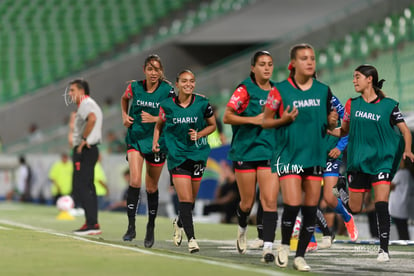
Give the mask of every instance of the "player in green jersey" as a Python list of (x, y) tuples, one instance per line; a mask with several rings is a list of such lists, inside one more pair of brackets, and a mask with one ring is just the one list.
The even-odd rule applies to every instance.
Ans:
[[(237, 209), (238, 223), (238, 233), (236, 245), (239, 253), (244, 254), (247, 249), (247, 219), (255, 201), (256, 183), (258, 182), (260, 190), (260, 199), (263, 210), (262, 220), (257, 223), (263, 225), (263, 249), (262, 262), (273, 262), (275, 258), (272, 250), (277, 222), (277, 200), (279, 188), (278, 176), (271, 172), (270, 163), (275, 142), (274, 137), (274, 129), (268, 130), (262, 128), (263, 109), (269, 92), (274, 88), (274, 84), (270, 79), (273, 72), (273, 59), (270, 53), (266, 51), (258, 51), (253, 57), (251, 63), (251, 75), (239, 85), (228, 102), (223, 119), (224, 123), (232, 125), (233, 135), (229, 155), (229, 159), (233, 161), (234, 168), (241, 199)], [(286, 113), (284, 118), (294, 116), (294, 112)], [(285, 120), (289, 122), (290, 118)]]
[[(301, 208), (303, 217), (296, 254), (293, 266), (300, 271), (309, 271), (310, 267), (304, 259), (306, 249), (314, 231), (317, 208), (320, 197), (322, 174), (322, 168), (326, 166), (327, 156), (327, 150), (326, 131), (327, 127), (333, 128), (337, 126), (338, 115), (336, 111), (331, 112), (331, 100), (332, 94), (328, 86), (315, 79), (315, 54), (312, 46), (305, 44), (297, 44), (290, 51), (290, 63), (289, 68), (291, 72), (288, 79), (275, 85), (276, 88), (269, 93), (264, 113), (263, 128), (276, 128), (276, 147), (272, 161), (272, 170), (279, 174), (284, 206), (282, 218), (282, 244), (278, 248), (276, 263), (279, 267), (286, 267), (288, 262), (289, 245), (297, 214)], [(279, 122), (283, 120), (282, 113), (292, 108), (296, 109), (296, 115), (292, 123), (282, 126)]]
[[(341, 138), (349, 133), (349, 139), (347, 161), (347, 177), (349, 188), (349, 200), (345, 203), (353, 213), (361, 212), (365, 192), (369, 192), (373, 187), (375, 206), (380, 242), (380, 248), (377, 261), (382, 262), (389, 261), (388, 247), (390, 230), (390, 218), (388, 204), (391, 180), (397, 169), (401, 158), (408, 158), (413, 162), (414, 156), (411, 150), (412, 136), (398, 107), (398, 102), (386, 97), (381, 89), (384, 80), (379, 80), (376, 68), (371, 65), (361, 65), (355, 69), (353, 79), (355, 90), (361, 96), (347, 100), (342, 126), (327, 133)], [(394, 125), (400, 130), (401, 134), (396, 133)]]
[[(121, 99), (122, 117), (124, 126), (128, 128), (126, 139), (127, 147), (127, 159), (129, 163), (130, 173), (130, 183), (127, 194), (127, 204), (128, 228), (123, 238), (124, 241), (132, 241), (136, 236), (135, 223), (135, 219), (140, 193), (142, 172), (144, 160), (146, 161), (146, 168), (145, 183), (148, 202), (148, 220), (144, 242), (145, 247), (149, 248), (153, 246), (154, 242), (154, 234), (155, 220), (158, 208), (158, 182), (165, 160), (166, 151), (165, 147), (158, 153), (152, 153), (152, 146), (153, 130), (158, 117), (160, 102), (174, 94), (173, 87), (164, 79), (162, 62), (158, 55), (149, 55), (144, 62), (144, 70), (145, 80), (139, 81), (131, 81)], [(131, 101), (131, 106), (128, 113), (128, 106)]]
[(192, 211), (195, 202), (206, 163), (210, 151), (210, 147), (207, 141), (207, 136), (213, 132), (216, 128), (216, 122), (212, 108), (207, 99), (203, 96), (193, 93), (195, 86), (195, 75), (189, 70), (184, 70), (177, 75), (176, 86), (178, 89), (178, 96), (162, 101), (161, 105), (159, 117), (155, 126), (153, 140), (152, 149), (154, 153), (160, 152), (159, 137), (162, 132), (165, 136), (165, 140), (168, 151), (167, 164), (172, 177), (173, 184), (178, 196), (179, 202), (179, 217), (174, 222), (174, 242), (176, 246), (180, 246), (182, 239), (182, 231), (183, 229), (188, 239), (188, 249), (191, 254), (199, 251), (199, 247), (195, 238)]

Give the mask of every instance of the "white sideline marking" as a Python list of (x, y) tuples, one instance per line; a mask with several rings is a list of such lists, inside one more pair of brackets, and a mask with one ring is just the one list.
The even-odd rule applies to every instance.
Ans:
[(71, 238), (82, 241), (100, 245), (106, 246), (133, 251), (145, 254), (159, 256), (169, 258), (171, 259), (186, 260), (214, 265), (233, 269), (245, 271), (249, 271), (253, 273), (259, 273), (267, 275), (288, 275), (288, 274), (277, 271), (266, 270), (255, 267), (251, 267), (245, 266), (241, 264), (234, 264), (226, 263), (198, 258), (190, 257), (185, 257), (166, 254), (153, 252), (148, 250), (125, 246), (102, 242), (90, 240), (79, 236), (60, 233), (50, 229), (41, 228), (30, 225), (15, 222), (7, 220), (0, 220), (0, 223), (23, 228), (33, 230), (38, 232), (47, 233), (53, 235), (66, 237)]
[(11, 228), (8, 228), (0, 226), (0, 230), (11, 230)]

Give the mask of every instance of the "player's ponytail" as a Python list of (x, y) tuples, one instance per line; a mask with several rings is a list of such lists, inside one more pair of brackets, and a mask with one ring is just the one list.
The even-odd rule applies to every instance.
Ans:
[(372, 76), (372, 85), (375, 92), (381, 100), (382, 99), (386, 97), (386, 96), (382, 89), (383, 83), (386, 81), (383, 79), (379, 80), (378, 73), (377, 69), (373, 66), (371, 65), (366, 64), (358, 66), (358, 67), (354, 70), (362, 74), (366, 77)]

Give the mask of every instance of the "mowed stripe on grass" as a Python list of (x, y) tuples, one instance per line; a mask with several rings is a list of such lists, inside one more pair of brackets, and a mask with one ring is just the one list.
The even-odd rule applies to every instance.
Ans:
[[(39, 261), (44, 263), (45, 255), (50, 254), (54, 258), (63, 253), (56, 252), (51, 248), (53, 239), (53, 244), (65, 240), (63, 244), (57, 245), (68, 249), (63, 252), (76, 259), (80, 253), (81, 260), (71, 262), (72, 266), (83, 266), (84, 272), (91, 266), (96, 268), (90, 272), (102, 272), (102, 275), (109, 275), (114, 271), (142, 275), (160, 275), (165, 271), (170, 275), (180, 275), (190, 273), (200, 275), (210, 275), (216, 273), (230, 275), (260, 275), (297, 274), (292, 268), (294, 252), (290, 252), (288, 268), (280, 269), (274, 264), (264, 264), (260, 262), (261, 250), (248, 250), (245, 255), (241, 255), (236, 251), (235, 241), (237, 225), (195, 223), (196, 233), (200, 247), (200, 252), (193, 255), (188, 253), (186, 240), (180, 247), (175, 247), (172, 242), (172, 223), (170, 219), (161, 217), (157, 218), (155, 233), (155, 243), (153, 249), (144, 249), (143, 242), (147, 217), (143, 216), (137, 216), (137, 238), (132, 242), (123, 242), (121, 238), (126, 228), (127, 222), (126, 213), (99, 212), (99, 219), (104, 233), (99, 237), (84, 238), (72, 235), (70, 230), (78, 228), (83, 223), (84, 217), (76, 217), (75, 221), (62, 221), (56, 220), (57, 213), (56, 208), (29, 204), (16, 204), (9, 206), (0, 203), (1, 225), (14, 231), (0, 231), (0, 251), (4, 245), (2, 240), (4, 235), (19, 240), (20, 235), (25, 231), (31, 235), (41, 235), (39, 244), (34, 245), (47, 250), (37, 255), (43, 254)], [(375, 275), (391, 273), (400, 273), (405, 274), (414, 272), (414, 246), (390, 246), (391, 262), (382, 264), (376, 261), (378, 245), (334, 244), (332, 248), (306, 254), (306, 260), (312, 268), (312, 272), (318, 275), (323, 274), (349, 275), (355, 273), (366, 275)], [(254, 226), (249, 226), (248, 239), (253, 240), (256, 236), (256, 230)], [(26, 238), (26, 242), (10, 246), (15, 247), (23, 246), (25, 250), (34, 241)], [(33, 230), (1, 223), (1, 221), (33, 227)], [(280, 229), (278, 228), (275, 246), (280, 242)], [(47, 230), (57, 234), (42, 233), (42, 231)], [(9, 235), (16, 232), (18, 235)], [(29, 256), (34, 252), (29, 251)], [(75, 250), (69, 249), (75, 246)], [(13, 251), (15, 255), (20, 254)]]
[[(14, 228), (19, 237), (26, 234), (32, 238), (32, 242), (23, 247), (19, 246), (16, 247), (21, 254), (25, 255), (25, 260), (28, 265), (28, 267), (11, 264), (12, 269), (3, 267), (2, 270), (12, 273), (30, 273), (36, 271), (36, 274), (43, 275), (50, 275), (61, 272), (68, 273), (89, 273), (103, 275), (109, 275), (115, 272), (124, 274), (145, 275), (160, 275), (165, 272), (169, 275), (195, 274), (200, 275), (211, 275), (214, 271), (228, 275), (250, 275), (254, 274), (261, 275), (288, 275), (280, 271), (274, 271), (213, 260), (194, 257), (191, 255), (174, 255), (167, 253), (162, 253), (155, 250), (142, 249), (130, 246), (126, 246), (58, 232), (50, 229), (46, 229), (33, 226), (8, 220), (0, 220), (0, 224), (7, 225)], [(133, 259), (123, 264), (117, 261), (114, 256), (119, 253), (102, 249), (102, 247), (107, 247), (119, 250), (140, 253), (139, 255), (127, 255)], [(84, 243), (91, 244), (94, 246), (86, 246), (85, 248), (81, 245), (68, 246), (67, 239), (75, 240)], [(99, 268), (92, 265), (82, 269), (79, 265), (84, 264), (83, 258), (91, 258), (90, 263), (95, 264), (100, 263)], [(46, 234), (66, 238), (62, 241), (57, 240), (50, 238), (43, 238), (41, 234)], [(34, 261), (42, 263), (41, 259), (44, 259), (44, 263), (48, 263), (53, 265), (42, 264), (38, 269), (33, 270)], [(110, 267), (109, 271), (104, 262), (99, 261), (99, 255), (103, 253), (102, 259), (107, 261)], [(28, 256), (27, 254), (34, 253), (34, 254), (43, 252), (44, 256)], [(120, 253), (121, 258), (126, 258), (125, 253)], [(35, 231), (36, 233), (24, 231), (20, 229)], [(48, 248), (47, 251), (39, 250), (39, 248)], [(59, 247), (61, 243), (65, 244), (65, 248)], [(83, 256), (86, 251), (91, 251), (85, 256)], [(41, 266), (46, 271), (39, 271)], [(10, 263), (14, 260), (10, 260), (6, 263)], [(24, 248), (28, 249), (25, 254)], [(66, 263), (68, 266), (61, 266)], [(54, 259), (58, 255), (58, 260)], [(78, 254), (77, 258), (73, 257)], [(74, 252), (66, 252), (72, 250)], [(51, 252), (54, 256), (50, 256)]]

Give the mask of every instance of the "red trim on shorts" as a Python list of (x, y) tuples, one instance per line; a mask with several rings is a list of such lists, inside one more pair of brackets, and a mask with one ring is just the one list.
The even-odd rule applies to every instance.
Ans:
[(372, 183), (372, 186), (380, 185), (381, 184), (390, 185), (391, 182), (389, 181), (380, 181)]
[(288, 174), (290, 175), (285, 175), (278, 178), (281, 180), (289, 178), (294, 178), (301, 179), (303, 178), (299, 175), (293, 174)]
[(202, 179), (202, 177), (198, 177), (200, 178), (191, 178), (192, 181), (201, 181)]
[(155, 167), (160, 167), (164, 165), (165, 164), (165, 160), (163, 163), (158, 164), (152, 163), (146, 160), (145, 160), (147, 164), (148, 164)]
[(372, 189), (360, 189), (350, 188), (351, 187), (347, 188), (350, 190), (348, 191), (357, 192), (368, 192)]
[(257, 170), (266, 170), (266, 169), (270, 170), (272, 168), (268, 167), (257, 167)]
[(173, 174), (172, 177), (175, 178), (184, 178), (191, 179), (191, 176), (187, 175), (185, 175)]
[(254, 169), (235, 169), (235, 172), (243, 173), (247, 173), (256, 172), (256, 170)]
[(127, 149), (127, 153), (132, 152), (141, 152), (133, 148), (128, 150)]
[(304, 181), (305, 180), (309, 180), (322, 181), (323, 179), (323, 177), (317, 176), (303, 176)]

